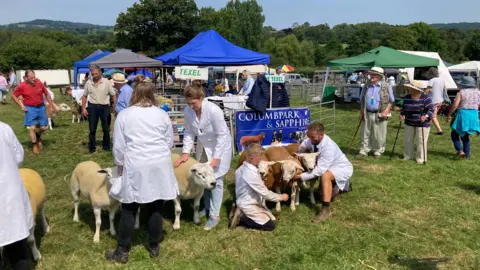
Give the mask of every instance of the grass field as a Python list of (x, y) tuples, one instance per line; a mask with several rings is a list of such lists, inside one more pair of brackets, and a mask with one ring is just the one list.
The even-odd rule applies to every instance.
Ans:
[[(87, 150), (88, 123), (71, 124), (71, 116), (68, 112), (55, 119), (58, 127), (44, 135), (45, 148), (40, 156), (34, 156), (30, 153), (27, 131), (23, 126), (23, 115), (19, 108), (11, 102), (7, 105), (0, 105), (0, 120), (10, 125), (26, 149), (24, 167), (35, 169), (41, 174), (46, 184), (48, 199), (46, 211), (52, 233), (43, 236), (37, 228), (37, 240), (44, 260), (37, 265), (37, 269), (262, 269), (480, 269), (480, 239), (479, 234), (480, 212), (480, 138), (472, 138), (472, 161), (456, 161), (449, 136), (430, 135), (428, 164), (424, 166), (400, 160), (399, 155), (403, 148), (403, 136), (401, 131), (396, 157), (390, 162), (389, 156), (398, 124), (396, 114), (389, 125), (386, 155), (380, 159), (355, 160), (353, 154), (348, 156), (354, 165), (353, 192), (338, 197), (333, 204), (333, 219), (325, 224), (312, 224), (311, 219), (318, 211), (309, 207), (308, 190), (302, 191), (300, 207), (293, 213), (285, 203), (278, 215), (277, 229), (272, 233), (259, 232), (238, 228), (233, 231), (227, 229), (227, 212), (231, 205), (234, 191), (233, 169), (226, 177), (222, 222), (216, 230), (206, 233), (201, 226), (195, 226), (192, 221), (192, 201), (184, 202), (181, 231), (172, 232), (173, 202), (166, 205), (165, 238), (161, 245), (161, 256), (157, 259), (151, 260), (143, 245), (148, 239), (144, 215), (141, 220), (141, 229), (136, 232), (129, 263), (125, 265), (110, 264), (103, 259), (105, 250), (115, 248), (116, 240), (108, 234), (108, 213), (103, 212), (100, 244), (93, 244), (94, 218), (91, 207), (85, 199), (80, 206), (80, 223), (73, 223), (73, 205), (68, 182), (63, 179), (80, 161), (93, 160), (104, 166), (114, 166), (111, 153), (99, 152), (90, 156)], [(346, 150), (358, 122), (358, 109), (338, 105), (334, 139), (342, 149)], [(57, 94), (56, 102), (60, 104), (64, 98)]]

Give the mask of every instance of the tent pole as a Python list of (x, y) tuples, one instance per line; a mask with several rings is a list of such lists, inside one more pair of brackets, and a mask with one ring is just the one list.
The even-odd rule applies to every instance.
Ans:
[(329, 76), (330, 68), (331, 67), (327, 66), (326, 74), (325, 76), (325, 80), (323, 85), (323, 89), (321, 93), (320, 102), (324, 101), (323, 100), (323, 97), (327, 83)]

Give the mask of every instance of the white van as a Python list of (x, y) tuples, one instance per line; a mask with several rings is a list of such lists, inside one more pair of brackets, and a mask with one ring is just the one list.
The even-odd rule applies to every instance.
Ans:
[(290, 73), (286, 73), (284, 74), (283, 74), (285, 78), (285, 82), (295, 86), (306, 84), (310, 83), (309, 82), (309, 79), (305, 78), (304, 75), (300, 74)]

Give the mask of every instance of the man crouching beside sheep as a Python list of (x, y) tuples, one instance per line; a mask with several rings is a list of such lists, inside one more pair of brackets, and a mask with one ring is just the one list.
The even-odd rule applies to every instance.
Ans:
[(264, 200), (276, 202), (283, 201), (287, 201), (289, 197), (287, 194), (277, 194), (268, 190), (263, 182), (259, 172), (258, 167), (262, 157), (263, 149), (259, 144), (251, 144), (246, 151), (247, 155), (247, 159), (240, 168), (236, 170), (236, 191), (237, 213), (233, 219), (230, 227), (233, 228), (239, 223), (248, 228), (266, 231), (272, 231), (275, 227), (275, 218), (269, 210), (264, 205)]
[(294, 177), (294, 180), (308, 181), (316, 178), (321, 177), (322, 203), (322, 208), (319, 214), (312, 221), (316, 223), (322, 222), (327, 220), (331, 217), (330, 205), (331, 199), (340, 193), (349, 191), (350, 179), (353, 173), (353, 166), (346, 157), (335, 142), (328, 136), (324, 132), (324, 126), (319, 123), (313, 123), (307, 127), (307, 133), (308, 139), (303, 142), (297, 151), (299, 153), (315, 153), (319, 152), (315, 166), (312, 171), (303, 173)]

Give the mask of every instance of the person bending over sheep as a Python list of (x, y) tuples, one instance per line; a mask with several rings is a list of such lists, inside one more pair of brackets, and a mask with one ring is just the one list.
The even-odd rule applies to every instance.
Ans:
[(247, 155), (247, 159), (240, 168), (236, 170), (236, 201), (238, 208), (243, 214), (240, 218), (240, 224), (247, 228), (268, 231), (272, 231), (275, 227), (275, 218), (269, 210), (262, 203), (264, 199), (273, 202), (285, 201), (289, 198), (287, 194), (277, 194), (268, 190), (264, 184), (258, 171), (258, 166), (261, 160), (263, 149), (259, 144), (251, 144), (246, 151)]
[[(23, 161), (24, 155), (24, 150), (10, 127), (4, 123), (0, 122), (0, 161), (0, 240), (0, 247), (3, 247), (3, 255), (7, 258), (13, 269), (29, 269), (27, 239), (30, 229), (34, 226), (32, 209), (29, 197), (21, 178), (18, 169)], [(0, 260), (0, 269), (3, 269), (1, 263), (4, 260)]]
[(117, 248), (113, 251), (106, 251), (105, 259), (122, 263), (128, 262), (128, 254), (135, 223), (135, 216), (141, 204), (146, 204), (148, 214), (149, 248), (150, 257), (159, 257), (159, 245), (163, 224), (162, 210), (166, 201), (175, 199), (179, 193), (171, 158), (171, 150), (173, 146), (173, 130), (171, 122), (166, 112), (158, 108), (154, 93), (154, 86), (149, 83), (139, 83), (132, 95), (130, 106), (119, 113), (116, 119), (114, 127), (114, 135), (113, 152), (115, 163), (118, 167), (118, 175), (123, 176), (115, 180), (110, 191), (111, 196), (121, 202), (121, 215)]

